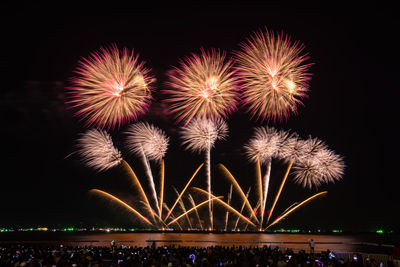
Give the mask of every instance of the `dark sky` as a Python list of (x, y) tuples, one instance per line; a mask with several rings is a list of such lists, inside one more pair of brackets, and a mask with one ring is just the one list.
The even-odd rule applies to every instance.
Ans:
[[(166, 198), (171, 204), (174, 194), (171, 185), (181, 189), (194, 170), (202, 161), (202, 157), (186, 151), (181, 147), (177, 128), (170, 117), (162, 114), (161, 95), (158, 91), (165, 87), (165, 72), (182, 58), (203, 48), (221, 48), (230, 55), (253, 32), (266, 27), (271, 30), (286, 33), (304, 44), (311, 57), (313, 78), (310, 84), (310, 93), (297, 115), (281, 123), (252, 121), (242, 108), (229, 117), (230, 136), (226, 141), (218, 142), (212, 155), (214, 191), (226, 196), (229, 187), (215, 168), (216, 163), (224, 163), (235, 175), (244, 188), (255, 184), (254, 166), (244, 159), (242, 146), (252, 134), (252, 126), (268, 125), (297, 132), (305, 138), (309, 135), (320, 138), (345, 159), (347, 167), (343, 180), (333, 185), (322, 186), (319, 190), (328, 190), (329, 194), (296, 212), (280, 225), (287, 228), (340, 229), (373, 231), (379, 228), (399, 230), (400, 214), (397, 180), (399, 139), (394, 128), (398, 123), (398, 44), (395, 40), (399, 24), (395, 16), (393, 7), (376, 5), (350, 6), (273, 5), (265, 3), (213, 5), (198, 1), (196, 6), (164, 5), (136, 6), (132, 3), (119, 9), (95, 10), (64, 6), (55, 7), (49, 12), (39, 5), (23, 4), (10, 8), (2, 18), (2, 65), (1, 106), (2, 174), (0, 180), (0, 227), (6, 226), (129, 225), (136, 225), (126, 214), (87, 194), (90, 188), (99, 188), (111, 192), (128, 201), (136, 200), (130, 193), (129, 181), (118, 168), (99, 174), (84, 167), (76, 157), (63, 158), (74, 151), (74, 140), (86, 129), (64, 105), (65, 88), (79, 59), (104, 46), (114, 43), (121, 47), (133, 48), (153, 71), (157, 79), (155, 99), (148, 114), (140, 119), (153, 123), (166, 131), (171, 138), (171, 145), (166, 157)], [(301, 201), (317, 191), (303, 189), (289, 180), (277, 208), (281, 212), (294, 201)], [(110, 131), (116, 144), (144, 182), (143, 168), (139, 161), (125, 152), (123, 145), (122, 129)], [(285, 168), (280, 162), (274, 162), (272, 175), (271, 190), (275, 193)], [(197, 185), (206, 187), (199, 175)]]

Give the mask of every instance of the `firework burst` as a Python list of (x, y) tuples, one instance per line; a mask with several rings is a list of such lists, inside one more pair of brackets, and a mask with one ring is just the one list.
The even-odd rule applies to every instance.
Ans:
[(314, 144), (318, 147), (313, 152), (311, 156), (305, 157), (299, 161), (296, 161), (293, 168), (294, 181), (304, 187), (312, 188), (313, 187), (318, 187), (324, 183), (334, 182), (341, 179), (344, 173), (344, 169), (345, 165), (342, 157), (336, 154), (332, 151), (328, 149), (320, 146), (322, 142), (318, 142), (317, 140), (313, 140)]
[(258, 119), (277, 119), (287, 118), (290, 113), (296, 113), (297, 105), (301, 103), (301, 99), (305, 97), (308, 90), (308, 83), (310, 79), (310, 75), (308, 71), (310, 64), (303, 64), (309, 57), (306, 55), (300, 55), (304, 47), (297, 42), (292, 44), (288, 36), (279, 35), (275, 36), (275, 34), (266, 30), (265, 32), (260, 31), (245, 43), (241, 44), (243, 51), (236, 53), (237, 69), (243, 89), (243, 100), (247, 104), (249, 112)]
[(212, 50), (212, 52), (206, 52), (202, 50), (201, 55), (192, 54), (192, 56), (181, 62), (180, 68), (175, 68), (169, 72), (169, 81), (166, 83), (172, 88), (164, 91), (170, 96), (167, 101), (171, 104), (170, 111), (175, 114), (178, 122), (182, 120), (185, 124), (191, 121), (194, 117), (211, 118), (211, 119), (224, 118), (235, 108), (237, 101), (237, 92), (238, 88), (236, 74), (232, 69), (233, 64), (231, 60), (225, 61), (225, 54)]
[(111, 137), (106, 131), (102, 130), (90, 129), (85, 132), (77, 141), (78, 153), (81, 157), (86, 166), (95, 169), (99, 171), (103, 171), (111, 168), (120, 164), (123, 160), (120, 152), (117, 148), (114, 147)]
[(144, 153), (146, 157), (150, 160), (160, 161), (164, 157), (168, 147), (169, 139), (162, 130), (154, 126), (144, 122), (140, 122), (129, 126), (126, 132), (127, 138), (127, 147), (130, 152), (140, 156)]
[(209, 150), (214, 147), (216, 140), (221, 140), (225, 139), (228, 133), (228, 127), (225, 121), (219, 119), (215, 120), (205, 119), (195, 119), (189, 124), (185, 127), (182, 128), (182, 133), (183, 145), (185, 145), (187, 149), (198, 153)]
[(260, 160), (261, 163), (266, 164), (271, 158), (276, 157), (279, 151), (288, 137), (288, 133), (282, 131), (278, 131), (272, 127), (256, 127), (254, 136), (250, 140), (247, 145), (245, 145), (246, 154), (249, 160), (253, 162)]
[(81, 60), (76, 71), (78, 76), (72, 79), (72, 86), (69, 87), (70, 99), (67, 103), (72, 107), (77, 109), (76, 115), (86, 122), (86, 126), (92, 125), (102, 128), (110, 128), (131, 121), (136, 120), (139, 114), (143, 113), (147, 107), (151, 98), (151, 83), (153, 79), (149, 74), (150, 70), (145, 68), (143, 63), (139, 63), (138, 57), (131, 53), (125, 48), (121, 53), (115, 45), (108, 49), (102, 48), (100, 52), (93, 53), (86, 59)]
[(277, 151), (276, 156), (277, 158), (287, 162), (291, 160), (296, 161), (300, 160), (300, 159), (304, 158), (305, 152), (307, 148), (306, 147), (307, 144), (305, 140), (301, 139), (297, 133), (293, 133), (289, 135), (283, 140), (282, 139), (282, 144), (279, 150)]

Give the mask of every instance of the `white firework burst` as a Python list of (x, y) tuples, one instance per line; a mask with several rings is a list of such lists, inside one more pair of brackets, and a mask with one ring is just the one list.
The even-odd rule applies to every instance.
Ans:
[(120, 164), (123, 159), (122, 158), (120, 151), (116, 148), (114, 146), (110, 135), (104, 130), (90, 129), (85, 132), (78, 140), (77, 138), (78, 146), (78, 153), (82, 158), (85, 165), (91, 168), (95, 169), (99, 171), (103, 171), (111, 168)]
[(169, 139), (162, 130), (148, 123), (144, 122), (140, 122), (129, 126), (127, 131), (125, 132), (127, 136), (127, 147), (130, 152), (140, 156), (144, 153), (149, 160), (153, 160), (158, 161), (164, 158), (166, 152), (169, 144)]
[(313, 187), (317, 188), (324, 183), (334, 182), (341, 179), (343, 177), (345, 164), (341, 156), (337, 155), (332, 151), (326, 148), (324, 144), (318, 140), (313, 140), (311, 143), (308, 139), (309, 145), (313, 145), (313, 149), (308, 151), (304, 157), (294, 163), (293, 167), (294, 181), (304, 187), (312, 188)]
[(267, 163), (270, 159), (277, 156), (284, 142), (288, 138), (288, 133), (284, 131), (278, 131), (272, 127), (256, 127), (254, 136), (247, 145), (245, 145), (246, 154), (249, 160), (255, 162), (258, 160), (263, 164)]
[(297, 133), (293, 133), (291, 134), (286, 136), (286, 138), (282, 141), (281, 146), (278, 151), (276, 155), (279, 159), (286, 161), (288, 161), (292, 159), (295, 161), (299, 160), (304, 157), (305, 146), (306, 144), (304, 140), (300, 139)]
[(214, 145), (216, 140), (221, 140), (225, 139), (228, 133), (228, 127), (225, 121), (221, 119), (214, 120), (198, 118), (191, 121), (187, 126), (183, 127), (181, 133), (182, 133), (183, 145), (185, 145), (187, 150), (191, 150), (195, 152), (201, 152), (210, 150)]

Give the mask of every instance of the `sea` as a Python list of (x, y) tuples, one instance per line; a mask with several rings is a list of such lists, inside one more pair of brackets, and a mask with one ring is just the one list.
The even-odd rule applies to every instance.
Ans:
[(279, 247), (281, 250), (290, 249), (296, 252), (300, 250), (309, 251), (309, 241), (313, 239), (315, 246), (315, 251), (318, 252), (329, 250), (337, 252), (385, 253), (391, 254), (395, 246), (399, 247), (400, 243), (400, 234), (380, 234), (370, 233), (348, 234), (343, 233), (337, 234), (268, 233), (208, 233), (200, 232), (192, 233), (188, 232), (184, 233), (166, 232), (56, 232), (34, 232), (12, 232), (0, 233), (0, 246), (3, 244), (44, 244), (74, 246), (110, 246), (112, 241), (118, 246), (132, 246), (143, 247), (150, 246), (154, 243), (157, 246), (185, 246), (196, 247), (225, 246), (260, 247), (264, 246)]

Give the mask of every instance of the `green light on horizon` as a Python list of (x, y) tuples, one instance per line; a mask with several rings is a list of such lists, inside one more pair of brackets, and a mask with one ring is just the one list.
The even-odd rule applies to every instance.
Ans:
[(383, 234), (384, 232), (382, 229), (378, 229), (376, 232), (376, 233)]
[(339, 233), (343, 231), (341, 230), (339, 230), (335, 229), (331, 231), (334, 233)]

